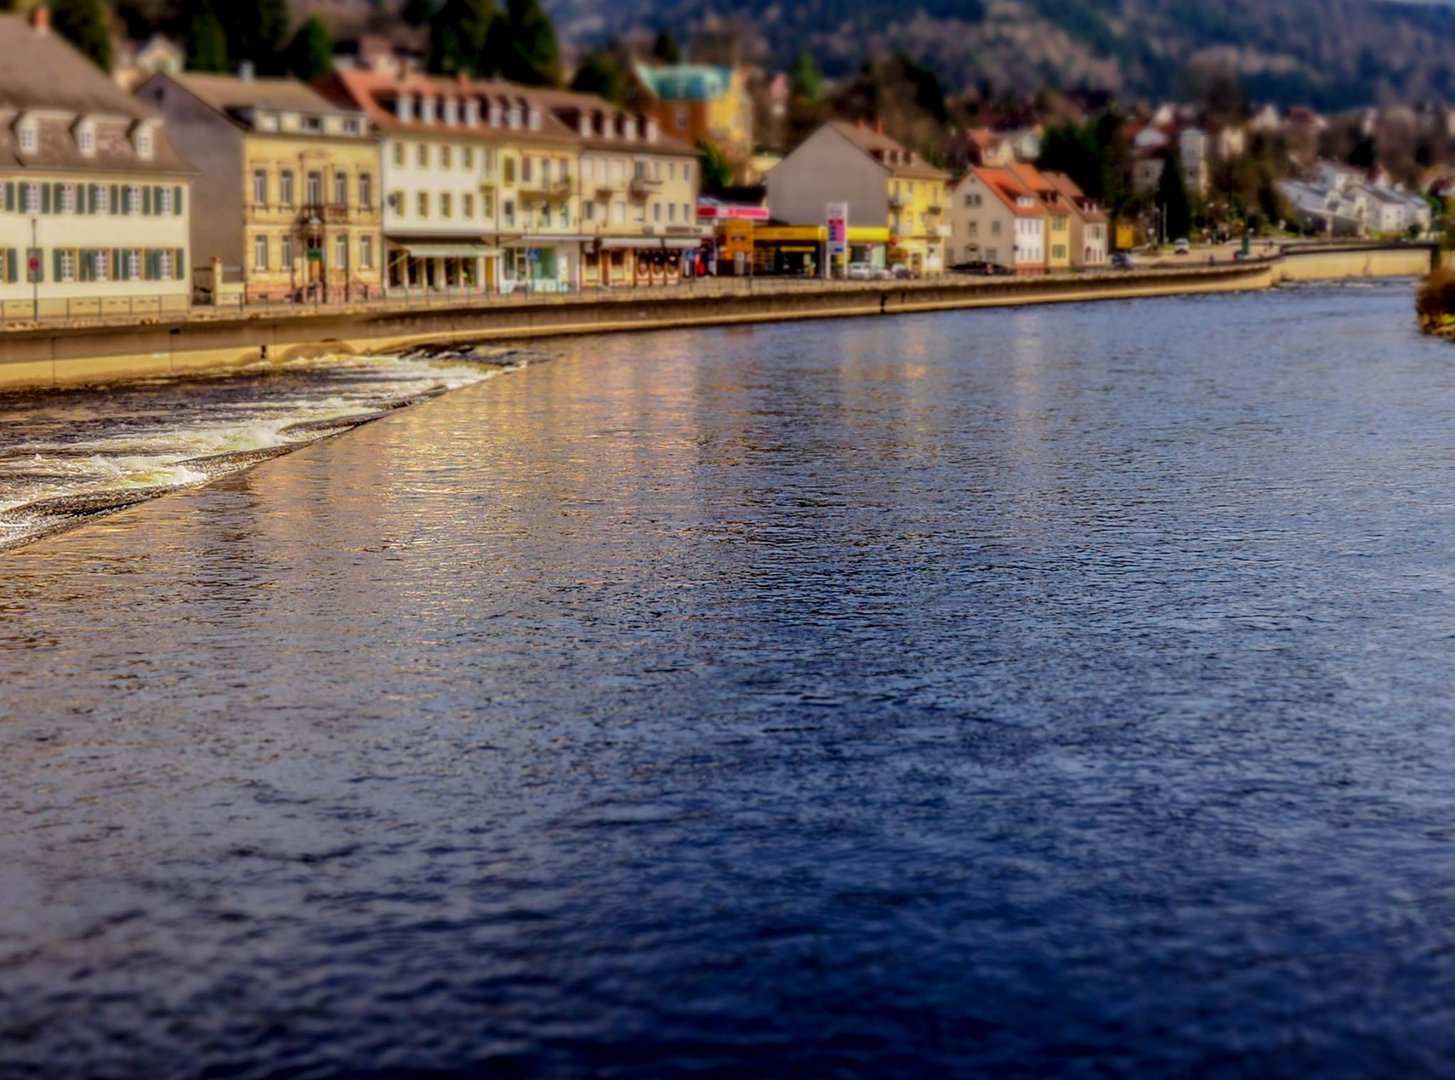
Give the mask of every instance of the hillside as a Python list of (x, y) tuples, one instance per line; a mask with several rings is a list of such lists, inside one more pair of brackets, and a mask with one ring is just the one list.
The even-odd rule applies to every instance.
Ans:
[(866, 0), (578, 0), (548, 0), (565, 38), (583, 41), (665, 25), (686, 39), (711, 19), (742, 20), (761, 38), (758, 49), (785, 65), (801, 46), (811, 49), (831, 76), (855, 70), (866, 51), (901, 49), (937, 70), (948, 89), (992, 86), (1029, 92), (1047, 81), (1065, 88), (1092, 87), (1151, 97), (1190, 92), (1220, 70), (1236, 69), (1253, 99), (1334, 109), (1369, 103), (1430, 100), (1455, 101), (1455, 8), (1442, 4), (1395, 3), (1390, 0)]

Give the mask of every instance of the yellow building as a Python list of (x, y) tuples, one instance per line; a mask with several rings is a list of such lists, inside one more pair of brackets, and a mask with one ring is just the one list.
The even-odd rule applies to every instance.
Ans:
[(199, 171), (191, 217), (194, 259), (200, 264), (221, 264), (225, 280), (239, 280), (248, 299), (338, 302), (377, 295), (381, 289), (380, 174), (379, 149), (364, 113), (335, 105), (296, 80), (255, 78), (246, 72), (238, 77), (195, 74), (159, 74), (146, 81), (137, 96), (162, 114), (177, 145)]
[(639, 65), (636, 71), (637, 79), (651, 95), (651, 108), (662, 131), (668, 136), (692, 146), (706, 142), (717, 146), (736, 171), (748, 169), (754, 148), (754, 111), (744, 69), (723, 66), (681, 64), (662, 66)]
[(766, 175), (770, 211), (775, 219), (796, 224), (824, 221), (829, 203), (847, 204), (850, 226), (888, 228), (889, 263), (903, 265), (917, 275), (935, 275), (944, 271), (946, 240), (948, 236), (946, 189), (949, 176), (883, 133), (877, 126), (832, 121), (820, 127)]
[(1076, 210), (1066, 195), (1034, 166), (1021, 162), (1014, 162), (1008, 167), (1018, 180), (1040, 200), (1046, 211), (1044, 247), (1047, 273), (1069, 272), (1074, 264), (1073, 254), (1075, 250), (1072, 219)]

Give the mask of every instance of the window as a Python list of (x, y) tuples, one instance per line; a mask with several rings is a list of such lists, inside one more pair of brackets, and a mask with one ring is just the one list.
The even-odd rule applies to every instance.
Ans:
[(286, 234), (281, 238), (280, 257), (280, 266), (284, 269), (292, 269), (296, 258), (295, 241), (291, 234)]
[(404, 143), (396, 142), (393, 146), (393, 159), (395, 166), (401, 167), (404, 165), (405, 151)]
[(290, 169), (280, 172), (280, 206), (290, 208), (294, 206), (295, 196), (294, 174)]
[(691, 203), (681, 203), (682, 213), (682, 220), (684, 224), (690, 224), (692, 220)]
[(558, 224), (562, 227), (569, 227), (570, 223), (570, 208), (568, 203), (563, 203), (559, 206), (558, 215)]
[(170, 215), (174, 213), (173, 189), (169, 187), (157, 188), (155, 208), (157, 215)]
[(358, 187), (359, 195), (359, 208), (365, 210), (372, 209), (373, 202), (372, 187), (372, 173), (364, 172), (359, 175)]
[(316, 116), (304, 116), (301, 123), (302, 130), (309, 133), (317, 133), (321, 132), (323, 127), (321, 119)]
[(348, 177), (345, 172), (335, 172), (333, 179), (333, 201), (336, 206), (348, 206)]
[(266, 170), (256, 169), (253, 175), (253, 202), (256, 207), (265, 207), (267, 203), (268, 187)]
[(129, 215), (136, 215), (141, 213), (142, 207), (142, 188), (138, 185), (133, 185), (125, 189), (127, 205), (124, 212)]
[(422, 218), (428, 217), (429, 213), (429, 196), (427, 192), (419, 192), (417, 195), (417, 209), (418, 215)]
[(668, 217), (669, 223), (676, 223), (676, 204), (668, 204)]
[(417, 165), (422, 168), (427, 168), (429, 164), (429, 145), (422, 143), (417, 145), (416, 155)]
[(323, 181), (321, 172), (311, 170), (306, 176), (306, 201), (311, 206), (319, 206), (323, 200)]
[(88, 123), (81, 126), (78, 130), (78, 148), (83, 155), (89, 156), (95, 153), (96, 146), (95, 129)]
[(1002, 232), (1002, 224), (999, 220), (991, 222), (991, 235), (998, 238)]
[(256, 236), (253, 242), (253, 270), (258, 271), (268, 271), (268, 239), (263, 236)]
[(653, 204), (652, 208), (653, 214), (653, 219), (654, 223), (660, 223), (662, 216), (662, 204), (658, 202)]
[(141, 252), (137, 250), (126, 251), (125, 263), (126, 280), (135, 282), (142, 279), (142, 259)]
[(526, 184), (531, 183), (533, 176), (534, 159), (527, 157), (522, 157), (521, 162), (521, 183)]
[(468, 220), (474, 218), (475, 214), (475, 210), (474, 195), (467, 193), (462, 196), (462, 217)]
[(96, 251), (91, 254), (93, 280), (100, 282), (105, 282), (109, 279), (110, 261), (108, 253), (104, 251)]
[(39, 214), (41, 210), (41, 197), (39, 184), (29, 182), (24, 189), (24, 211), (29, 214)]
[(343, 129), (346, 134), (353, 135), (359, 135), (361, 130), (360, 122), (356, 119), (346, 119), (343, 124)]
[(471, 171), (474, 167), (474, 151), (472, 147), (465, 147), (462, 151), (462, 168), (466, 171)]
[(373, 270), (373, 238), (369, 236), (362, 236), (359, 242), (359, 266), (361, 270)]
[(589, 223), (595, 221), (595, 203), (589, 200), (583, 202), (582, 206), (583, 220)]
[(59, 211), (68, 214), (73, 214), (76, 210), (76, 189), (74, 185), (66, 184), (61, 186), (60, 193)]
[(138, 133), (136, 140), (136, 151), (139, 157), (145, 160), (151, 158), (153, 154), (153, 137), (150, 131), (144, 130)]
[(452, 217), (453, 205), (452, 194), (443, 192), (440, 196), (440, 209), (441, 217), (448, 219)]
[(335, 238), (334, 262), (337, 267), (345, 268), (349, 266), (348, 235), (340, 235)]
[(626, 216), (625, 211), (625, 202), (619, 200), (613, 203), (612, 216), (614, 224), (624, 224)]
[(170, 250), (164, 249), (157, 254), (157, 280), (168, 281), (173, 280), (173, 255)]
[(62, 250), (57, 253), (56, 261), (59, 281), (65, 283), (75, 282), (76, 278), (76, 257), (74, 252), (70, 250)]
[(28, 121), (19, 128), (19, 143), (21, 152), (32, 153), (37, 149), (37, 128), (34, 121)]
[(111, 212), (110, 189), (107, 185), (94, 185), (93, 190), (94, 194), (93, 203), (96, 213), (107, 214)]
[(676, 177), (676, 172), (677, 166), (675, 162), (670, 162), (668, 166), (668, 179), (675, 181)]
[(452, 168), (452, 147), (448, 145), (440, 147), (440, 168), (445, 170)]
[(515, 223), (515, 204), (513, 200), (505, 200), (502, 206), (504, 222), (509, 227), (514, 227)]
[(680, 131), (684, 130), (688, 127), (689, 114), (686, 106), (679, 105), (675, 108), (674, 117), (675, 128)]

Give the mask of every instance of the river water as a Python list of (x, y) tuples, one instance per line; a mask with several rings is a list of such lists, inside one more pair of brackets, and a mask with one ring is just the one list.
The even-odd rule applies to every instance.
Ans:
[[(471, 385), (287, 455), (0, 555), (0, 1076), (493, 1076), (1450, 1075), (1455, 1056), (1455, 348), (1415, 335), (1408, 284), (609, 337), (560, 345), (553, 360)], [(62, 439), (22, 429), (51, 399), (15, 403), (7, 438)]]

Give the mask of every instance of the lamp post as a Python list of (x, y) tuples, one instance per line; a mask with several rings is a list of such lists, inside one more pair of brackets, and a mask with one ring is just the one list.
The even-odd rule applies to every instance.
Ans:
[[(322, 219), (315, 213), (309, 219), (310, 243), (316, 235), (318, 244), (317, 250), (318, 256), (317, 261), (320, 268), (319, 280), (315, 284), (315, 310), (317, 311), (321, 302), (320, 298), (322, 292), (327, 286), (327, 266), (325, 260), (325, 238)], [(313, 253), (310, 249), (309, 255), (311, 262)]]
[(33, 320), (39, 322), (39, 282), (41, 266), (38, 242), (38, 218), (33, 214), (31, 219), (32, 235), (32, 243), (30, 252), (27, 259), (27, 267), (31, 278), (33, 293)]

